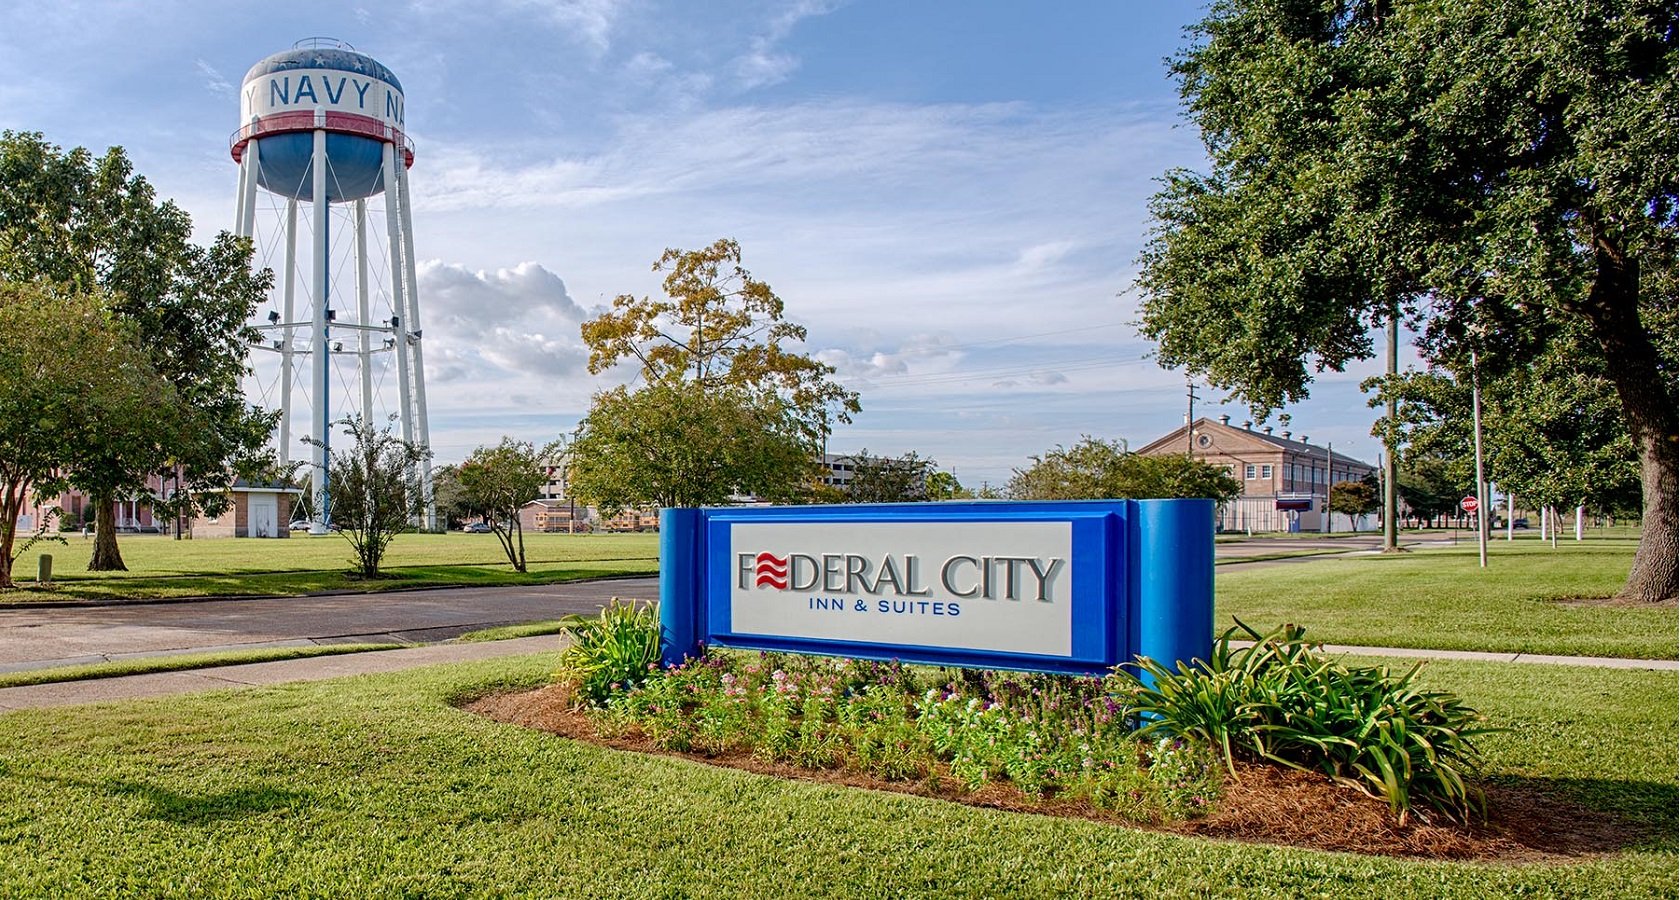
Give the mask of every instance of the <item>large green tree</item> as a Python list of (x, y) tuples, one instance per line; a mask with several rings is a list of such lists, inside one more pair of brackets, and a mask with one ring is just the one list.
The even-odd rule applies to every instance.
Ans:
[(1646, 600), (1673, 598), (1677, 584), (1676, 394), (1674, 357), (1676, 209), (1676, 8), (1649, 0), (1546, 0), (1517, 4), (1480, 0), (1220, 0), (1191, 31), (1193, 43), (1170, 63), (1213, 165), (1208, 173), (1172, 171), (1152, 203), (1154, 227), (1142, 259), (1143, 331), (1159, 343), (1162, 363), (1185, 366), (1264, 412), (1305, 396), (1313, 370), (1338, 370), (1373, 353), (1371, 327), (1399, 316), (1421, 334), (1420, 349), (1433, 360), (1462, 355), (1474, 345), (1489, 372), (1520, 368), (1559, 334), (1580, 329), (1611, 383), (1640, 465), (1645, 528), (1623, 596)]
[(1223, 469), (1182, 454), (1146, 455), (1131, 452), (1123, 443), (1085, 436), (1070, 448), (1056, 447), (1040, 456), (1034, 456), (1028, 468), (1014, 470), (1006, 491), (1010, 498), (1022, 500), (1058, 500), (1124, 498), (1208, 498), (1224, 504), (1238, 495), (1242, 486)]
[(128, 428), (103, 432), (65, 464), (72, 483), (90, 493), (97, 513), (97, 536), (90, 569), (124, 569), (117, 541), (112, 500), (143, 491), (149, 474), (169, 473), (181, 497), (219, 503), (235, 469), (256, 464), (275, 420), (245, 402), (242, 387), (247, 347), (255, 335), (246, 322), (269, 285), (269, 272), (252, 272), (250, 241), (222, 232), (207, 247), (191, 243), (191, 218), (171, 201), (159, 201), (147, 180), (136, 174), (120, 147), (97, 158), (81, 147), (65, 151), (34, 133), (0, 132), (0, 280), (58, 286), (62, 293), (100, 290), (118, 320), (127, 325), (172, 390), (146, 421), (131, 421)]
[(737, 495), (750, 495), (781, 502), (804, 498), (815, 470), (815, 446), (804, 438), (801, 426), (787, 406), (776, 399), (729, 386), (700, 392), (683, 383), (659, 382), (633, 391), (624, 386), (600, 393), (569, 444), (568, 488), (574, 495), (600, 508), (609, 518), (625, 509), (644, 507), (689, 507), (724, 504)]
[(139, 423), (146, 423), (170, 403), (171, 387), (160, 377), (128, 327), (116, 322), (100, 296), (77, 292), (57, 297), (40, 287), (0, 280), (0, 588), (12, 586), (12, 567), (19, 550), (18, 517), (36, 494), (53, 494), (64, 487), (66, 467), (88, 447), (106, 441), (109, 435), (131, 435)]
[(857, 394), (836, 382), (833, 367), (791, 349), (807, 335), (803, 327), (784, 320), (784, 301), (741, 265), (740, 246), (723, 238), (700, 250), (666, 249), (652, 270), (665, 273), (663, 299), (619, 295), (610, 310), (581, 326), (582, 338), (591, 349), (590, 372), (598, 374), (627, 361), (638, 365), (642, 388), (621, 387), (598, 393), (568, 449), (573, 462), (567, 474), (575, 494), (608, 510), (647, 505), (680, 506), (720, 503), (739, 493), (781, 500), (809, 491), (820, 447), (836, 422), (846, 422), (860, 409)]

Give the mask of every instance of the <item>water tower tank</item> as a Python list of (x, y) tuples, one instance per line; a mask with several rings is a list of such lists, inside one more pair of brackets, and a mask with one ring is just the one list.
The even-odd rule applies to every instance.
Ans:
[(412, 148), (402, 133), (404, 98), (400, 82), (387, 66), (335, 39), (313, 38), (298, 42), (292, 49), (269, 56), (251, 68), (241, 84), (241, 127), (233, 139), (233, 157), (239, 161), (251, 138), (262, 140), (257, 184), (269, 192), (303, 201), (314, 199), (310, 167), (315, 129), (327, 131), (327, 198), (332, 203), (361, 199), (383, 192), (382, 157), (384, 143), (393, 142), (402, 148), (405, 166), (412, 166)]

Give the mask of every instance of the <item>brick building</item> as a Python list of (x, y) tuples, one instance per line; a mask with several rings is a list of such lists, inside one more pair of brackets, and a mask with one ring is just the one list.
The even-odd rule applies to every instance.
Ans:
[[(1234, 427), (1225, 415), (1216, 421), (1204, 417), (1175, 430), (1137, 450), (1144, 455), (1189, 454), (1195, 458), (1222, 467), (1242, 484), (1242, 495), (1219, 509), (1219, 525), (1227, 531), (1323, 531), (1325, 504), (1330, 484), (1361, 480), (1376, 471), (1373, 465), (1310, 443), (1306, 434), (1297, 437), (1287, 430), (1275, 435), (1271, 426), (1255, 430), (1249, 422)], [(1349, 530), (1353, 524), (1344, 516), (1334, 516), (1331, 530)]]

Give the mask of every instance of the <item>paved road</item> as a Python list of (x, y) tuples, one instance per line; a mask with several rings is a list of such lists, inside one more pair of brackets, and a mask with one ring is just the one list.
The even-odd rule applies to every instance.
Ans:
[(470, 630), (502, 624), (552, 619), (571, 613), (594, 613), (612, 596), (657, 600), (657, 578), (634, 578), (524, 587), (455, 589), (268, 599), (253, 599), (70, 608), (0, 610), (0, 672), (178, 652), (372, 641), (422, 642), (443, 640)]
[[(614, 596), (656, 600), (656, 578), (633, 578), (545, 586), (453, 589), (270, 599), (217, 600), (197, 602), (0, 610), (0, 672), (174, 653), (372, 641), (427, 642), (444, 640), (476, 628), (556, 618), (570, 613), (592, 613)], [(1328, 538), (1304, 535), (1292, 538), (1270, 538), (1217, 544), (1216, 556), (1229, 561), (1222, 568), (1310, 562), (1325, 556), (1310, 556), (1272, 562), (1240, 563), (1241, 558), (1314, 550), (1357, 552), (1379, 548), (1380, 535)]]

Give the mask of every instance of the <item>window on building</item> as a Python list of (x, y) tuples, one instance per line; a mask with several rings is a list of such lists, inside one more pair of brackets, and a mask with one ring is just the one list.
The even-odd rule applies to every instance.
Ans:
[(1244, 478), (1248, 480), (1252, 480), (1256, 478), (1256, 466), (1253, 464), (1246, 464)]
[(1261, 479), (1271, 479), (1273, 476), (1273, 466), (1269, 464), (1263, 464), (1261, 467)]

